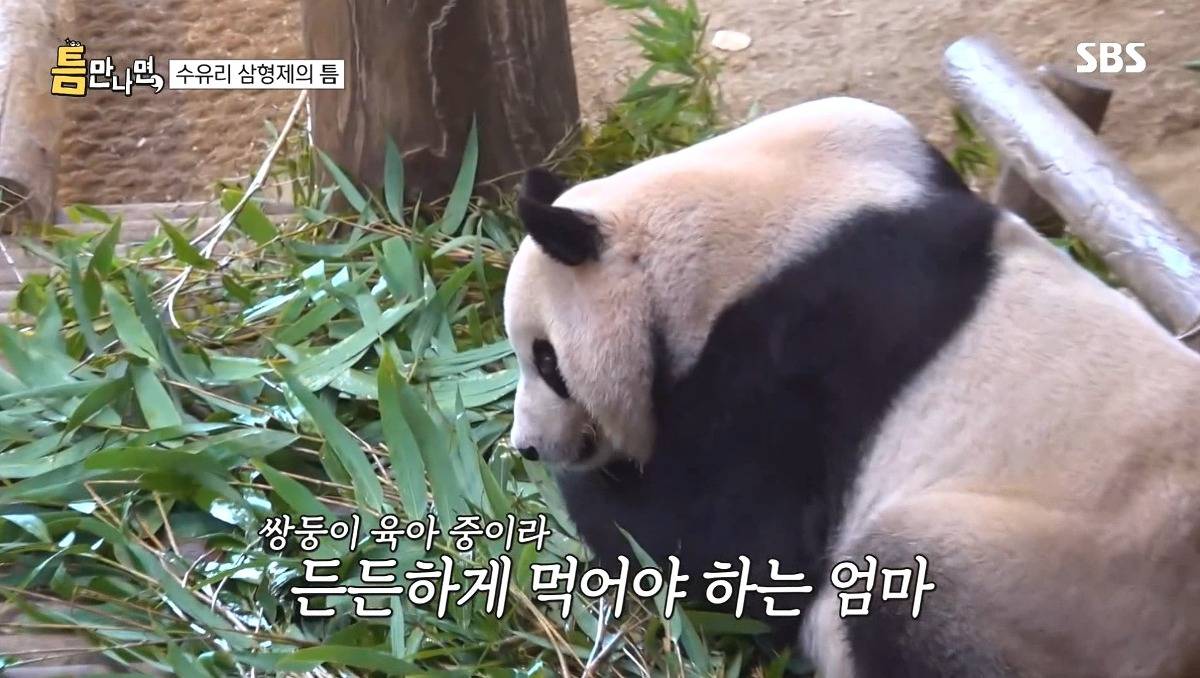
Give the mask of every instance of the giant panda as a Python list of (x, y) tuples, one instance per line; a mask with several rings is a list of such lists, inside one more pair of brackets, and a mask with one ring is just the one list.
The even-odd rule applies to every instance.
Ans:
[[(694, 590), (716, 562), (748, 557), (759, 582), (774, 558), (781, 573), (804, 572), (813, 590), (792, 605), (799, 616), (768, 617), (762, 605), (746, 608), (811, 658), (822, 678), (893, 676), (1199, 676), (1200, 664), (1200, 361), (1135, 303), (1082, 269), (1018, 218), (978, 199), (902, 114), (858, 99), (830, 98), (801, 103), (690, 147), (570, 188), (545, 169), (528, 172), (517, 207), (527, 233), (512, 262), (504, 300), (505, 323), (520, 369), (510, 444), (523, 455), (549, 464), (580, 535), (606, 568), (631, 551), (627, 534), (660, 564), (676, 555)], [(927, 559), (929, 590), (916, 620), (905, 602), (881, 601), (878, 581), (869, 615), (843, 617), (829, 568), (849, 559), (866, 569), (868, 553), (884, 568)]]

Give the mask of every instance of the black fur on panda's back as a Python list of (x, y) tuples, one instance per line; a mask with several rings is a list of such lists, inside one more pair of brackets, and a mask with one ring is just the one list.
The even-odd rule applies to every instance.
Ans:
[[(863, 455), (893, 399), (970, 318), (992, 275), (991, 235), (998, 211), (970, 193), (938, 154), (936, 184), (922, 205), (899, 213), (866, 209), (836, 227), (824, 248), (786, 266), (777, 276), (722, 312), (698, 360), (687, 374), (673, 381), (666, 376), (665, 340), (659, 335), (654, 399), (658, 433), (652, 457), (642, 469), (622, 461), (592, 472), (562, 472), (557, 478), (573, 520), (602, 565), (611, 568), (617, 555), (632, 555), (619, 524), (661, 565), (674, 553), (690, 580), (682, 587), (700, 601), (708, 582), (701, 577), (717, 560), (736, 564), (742, 554), (752, 561), (750, 582), (770, 586), (768, 558), (781, 560), (780, 573), (804, 572), (814, 594), (777, 597), (778, 609), (803, 609), (828, 578), (827, 552)], [(761, 596), (747, 596), (747, 614), (771, 623), (781, 642), (794, 643), (801, 617), (764, 617)]]

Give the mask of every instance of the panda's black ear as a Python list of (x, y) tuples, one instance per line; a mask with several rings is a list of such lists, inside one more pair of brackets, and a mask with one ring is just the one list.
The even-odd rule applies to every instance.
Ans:
[(540, 167), (533, 167), (526, 171), (521, 188), (521, 196), (543, 204), (550, 205), (570, 187), (565, 180), (546, 168)]
[(518, 214), (527, 232), (550, 257), (568, 266), (576, 266), (599, 257), (602, 241), (597, 224), (587, 216), (576, 211), (550, 204), (567, 189), (565, 182), (545, 169), (537, 168), (527, 172), (518, 201)]

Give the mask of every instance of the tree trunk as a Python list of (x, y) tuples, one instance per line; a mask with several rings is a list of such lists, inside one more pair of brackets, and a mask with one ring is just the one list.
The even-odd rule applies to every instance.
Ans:
[(361, 184), (377, 189), (382, 183), (386, 141), (390, 135), (405, 157), (406, 187), (432, 201), (451, 192), (473, 118), (477, 121), (480, 149), (476, 181), (513, 186), (522, 170), (543, 160), (577, 127), (579, 112), (565, 0), (402, 0), (383, 3), (346, 0), (304, 0), (304, 35), (309, 58), (345, 59), (345, 89), (312, 91), (314, 143)]
[(0, 229), (7, 232), (34, 222), (49, 222), (55, 208), (61, 112), (59, 98), (51, 94), (51, 70), (56, 64), (56, 47), (61, 44), (56, 2), (30, 2), (26, 0), (0, 0)]

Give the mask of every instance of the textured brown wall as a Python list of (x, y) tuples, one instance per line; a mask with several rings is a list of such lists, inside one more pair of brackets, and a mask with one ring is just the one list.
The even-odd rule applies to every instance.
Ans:
[[(59, 192), (60, 202), (141, 202), (207, 198), (215, 181), (251, 172), (262, 154), (266, 135), (263, 119), (282, 122), (297, 93), (289, 91), (181, 91), (165, 89), (157, 94), (148, 89), (136, 89), (130, 98), (121, 93), (91, 92), (84, 98), (64, 100), (65, 118)], [(154, 55), (157, 69), (165, 78), (168, 58), (298, 58), (303, 52), (299, 31), (299, 9), (296, 0), (77, 0), (70, 36), (85, 43), (88, 58), (111, 55), (120, 72), (134, 59)]]
[[(699, 0), (702, 11), (711, 12), (711, 29), (743, 29), (755, 39), (750, 49), (731, 55), (722, 81), (732, 116), (743, 116), (757, 100), (766, 111), (818, 96), (848, 93), (900, 109), (945, 149), (950, 143), (950, 104), (940, 81), (940, 54), (951, 41), (971, 32), (992, 33), (1028, 67), (1048, 62), (1070, 67), (1078, 60), (1074, 45), (1082, 41), (1144, 41), (1147, 72), (1103, 77), (1116, 91), (1101, 136), (1123, 160), (1187, 222), (1200, 229), (1200, 192), (1195, 189), (1200, 159), (1200, 74), (1183, 70), (1183, 62), (1200, 57), (1200, 15), (1195, 0), (1005, 0), (993, 2), (886, 0)], [(293, 99), (293, 92), (167, 92), (157, 95), (137, 93), (133, 97), (104, 93), (65, 103), (68, 125), (60, 175), (62, 199), (102, 202), (208, 198), (214, 180), (252, 171), (263, 155), (264, 119), (282, 122)], [(123, 61), (152, 51), (156, 56), (294, 57), (302, 54), (298, 0), (61, 0), (77, 5), (78, 27), (71, 36), (86, 41), (91, 55), (109, 52)], [(636, 48), (625, 36), (630, 17), (598, 0), (568, 0), (579, 94), (585, 115), (594, 114), (622, 90), (621, 77), (635, 75), (641, 65)], [(383, 2), (379, 0), (317, 0), (321, 2)]]

